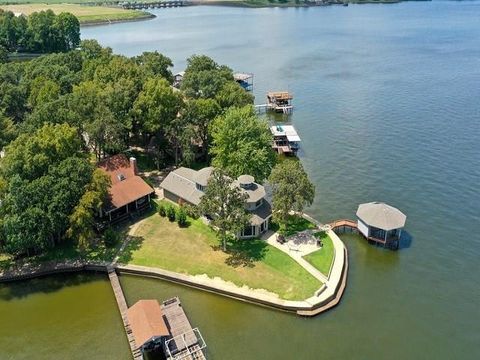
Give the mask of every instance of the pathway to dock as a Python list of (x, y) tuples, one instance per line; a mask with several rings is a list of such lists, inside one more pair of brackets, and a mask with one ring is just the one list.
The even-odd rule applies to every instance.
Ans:
[(141, 352), (138, 348), (135, 342), (129, 322), (127, 317), (127, 313), (128, 307), (116, 272), (114, 267), (110, 266), (107, 268), (110, 281), (116, 300), (121, 316), (132, 354), (134, 360), (142, 360), (143, 356)]

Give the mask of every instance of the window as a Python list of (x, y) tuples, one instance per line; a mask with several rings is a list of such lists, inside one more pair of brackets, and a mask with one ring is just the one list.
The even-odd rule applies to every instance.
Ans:
[(256, 208), (260, 207), (263, 203), (263, 199), (261, 199), (257, 201), (255, 205), (255, 209)]

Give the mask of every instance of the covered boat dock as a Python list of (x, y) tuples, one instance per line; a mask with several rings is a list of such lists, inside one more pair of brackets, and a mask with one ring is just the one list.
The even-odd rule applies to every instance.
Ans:
[(401, 236), (402, 230), (406, 222), (406, 215), (396, 208), (382, 202), (371, 202), (369, 203), (360, 204), (356, 213), (358, 219), (357, 223), (358, 231), (368, 240), (385, 246), (398, 245)]

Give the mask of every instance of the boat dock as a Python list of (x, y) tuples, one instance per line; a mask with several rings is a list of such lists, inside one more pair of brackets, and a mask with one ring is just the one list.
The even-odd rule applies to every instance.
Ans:
[(292, 106), (293, 95), (286, 91), (279, 91), (275, 92), (267, 92), (267, 102), (268, 108), (276, 112), (281, 112), (285, 114), (290, 114), (293, 110), (293, 104)]
[(136, 343), (133, 335), (127, 315), (128, 306), (125, 299), (124, 294), (119, 281), (117, 273), (113, 267), (109, 266), (107, 269), (110, 282), (114, 293), (118, 308), (120, 312), (126, 335), (128, 340), (132, 355), (134, 360), (143, 360), (143, 356)]
[(131, 351), (133, 360), (144, 360), (144, 352), (161, 349), (168, 360), (207, 360), (204, 351), (206, 344), (198, 328), (193, 328), (189, 321), (178, 297), (164, 301), (160, 306), (156, 300), (140, 300), (129, 309), (116, 271), (113, 266), (108, 266), (107, 270), (109, 278), (121, 316), (125, 331)]
[(297, 133), (295, 129), (292, 125), (272, 125), (270, 129), (274, 139), (272, 147), (278, 154), (283, 154), (288, 156), (292, 155), (296, 155), (300, 145), (301, 140)]
[(165, 342), (165, 351), (168, 360), (175, 360), (179, 359), (192, 360), (205, 360), (206, 358), (203, 351), (206, 347), (205, 342), (198, 328), (193, 328), (190, 323), (185, 313), (178, 297), (177, 297), (162, 302), (161, 308), (171, 333), (172, 338)]

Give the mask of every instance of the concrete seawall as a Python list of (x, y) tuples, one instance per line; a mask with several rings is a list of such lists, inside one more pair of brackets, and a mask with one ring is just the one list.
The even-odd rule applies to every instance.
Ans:
[[(305, 316), (315, 316), (335, 306), (339, 303), (345, 289), (348, 270), (348, 252), (343, 243), (334, 232), (330, 230), (329, 235), (332, 239), (336, 255), (327, 282), (310, 298), (298, 301), (282, 299), (272, 293), (256, 289), (251, 289), (245, 286), (240, 287), (220, 279), (212, 279), (205, 276), (195, 276), (177, 273), (161, 269), (134, 265), (114, 265), (115, 269), (120, 273), (160, 279), (191, 287), (238, 300)], [(54, 274), (87, 271), (102, 272), (107, 273), (108, 263), (86, 263), (79, 261), (63, 263), (49, 263), (33, 266), (26, 266), (8, 271), (0, 272), (0, 282), (5, 282), (29, 279)]]

